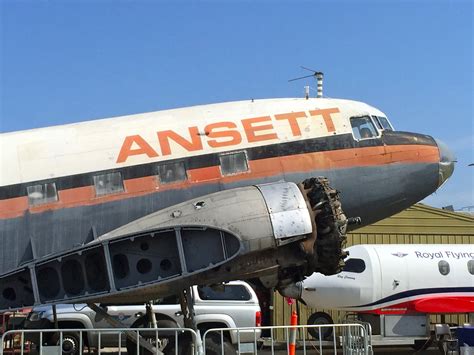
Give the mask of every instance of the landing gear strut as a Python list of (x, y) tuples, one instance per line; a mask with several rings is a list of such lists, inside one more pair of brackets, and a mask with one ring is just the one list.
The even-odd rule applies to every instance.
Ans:
[[(145, 334), (137, 334), (137, 332), (131, 331), (126, 331), (127, 340), (126, 343), (128, 354), (133, 355), (137, 355), (137, 348), (141, 349), (140, 350), (140, 355), (146, 352), (152, 354), (163, 355), (163, 352), (161, 351), (165, 345), (160, 344), (154, 344), (150, 341), (150, 337), (145, 337)], [(121, 328), (126, 328), (126, 326), (119, 321), (109, 315), (107, 311), (93, 303), (89, 303), (88, 307), (104, 318), (108, 323), (114, 327)], [(149, 327), (148, 322), (147, 316), (143, 316), (141, 319), (145, 321), (146, 319), (146, 324), (143, 324), (143, 327)], [(150, 303), (147, 303), (147, 314), (148, 312), (148, 306), (151, 312), (152, 309)], [(155, 319), (153, 314), (153, 319)], [(156, 319), (155, 322), (156, 325)]]

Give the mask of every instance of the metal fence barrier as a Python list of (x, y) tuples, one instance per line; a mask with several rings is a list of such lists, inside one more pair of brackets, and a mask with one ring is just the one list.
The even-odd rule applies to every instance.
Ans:
[[(139, 355), (160, 354), (164, 351), (166, 355), (190, 354), (194, 355), (241, 354), (247, 353), (260, 354), (292, 354), (289, 349), (296, 349), (297, 354), (315, 353), (320, 354), (335, 354), (340, 353), (350, 355), (372, 355), (372, 350), (370, 329), (363, 324), (355, 324), (282, 326), (235, 328), (217, 328), (207, 330), (202, 337), (192, 329), (184, 328), (117, 328), (95, 329), (58, 329), (36, 330), (12, 330), (3, 334), (1, 340), (0, 355), (75, 355), (92, 354), (91, 349), (97, 349), (97, 353)], [(330, 339), (321, 340), (314, 339), (315, 333), (322, 339), (328, 327), (333, 330)], [(261, 331), (269, 331), (270, 337), (261, 337)], [(308, 336), (310, 329), (313, 337)]]
[[(1, 340), (0, 355), (28, 355), (32, 353), (40, 355), (82, 355), (87, 347), (87, 353), (91, 353), (91, 348), (96, 348), (99, 355), (107, 348), (107, 353), (113, 352), (119, 355), (127, 353), (131, 355), (154, 354), (160, 354), (166, 346), (168, 354), (177, 354), (181, 346), (193, 346), (192, 353), (202, 353), (202, 342), (194, 330), (186, 328), (105, 328), (103, 329), (52, 329), (30, 330), (13, 330), (3, 333)], [(148, 351), (146, 352), (140, 351), (140, 345)]]
[[(203, 335), (204, 355), (207, 355), (207, 343), (210, 338), (217, 342), (220, 348), (220, 354), (228, 354), (228, 343), (231, 339), (238, 354), (249, 352), (256, 354), (280, 353), (284, 349), (286, 354), (290, 354), (291, 344), (296, 338), (296, 353), (306, 355), (307, 353), (330, 354), (337, 354), (341, 349), (343, 354), (352, 355), (369, 355), (373, 354), (371, 342), (371, 329), (363, 324), (355, 324), (312, 325), (284, 326), (270, 326), (238, 328), (216, 328), (207, 330)], [(328, 339), (320, 340), (310, 339), (308, 333), (309, 328), (313, 330), (312, 333), (318, 335), (320, 339), (324, 339), (325, 330), (331, 329), (332, 336)], [(250, 352), (247, 347), (243, 347), (242, 339), (244, 334), (247, 341), (249, 340), (249, 333), (252, 334), (253, 346)], [(271, 336), (260, 338), (258, 335), (265, 330), (269, 330)], [(294, 332), (300, 333), (297, 337), (293, 336)], [(337, 337), (336, 333), (343, 334)], [(277, 336), (277, 332), (281, 333)]]

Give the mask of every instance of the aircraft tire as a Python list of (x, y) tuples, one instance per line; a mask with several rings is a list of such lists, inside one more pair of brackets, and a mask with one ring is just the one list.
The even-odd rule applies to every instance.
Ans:
[(176, 355), (174, 354), (183, 355), (192, 355), (194, 354), (192, 338), (189, 333), (185, 333), (178, 336), (178, 352), (176, 352), (176, 345), (174, 337), (168, 339), (169, 342), (163, 350), (164, 355)]
[[(221, 340), (219, 336), (215, 335), (206, 339), (205, 348), (206, 346), (206, 355), (236, 355), (236, 350), (230, 340), (224, 337), (224, 342), (222, 346), (221, 341)], [(223, 348), (223, 353), (222, 351)]]
[[(307, 322), (308, 325), (323, 325), (334, 324), (332, 317), (328, 314), (324, 312), (316, 312), (311, 314)], [(331, 337), (333, 332), (333, 328), (308, 328), (309, 333), (314, 339), (320, 340), (320, 334), (323, 341)], [(318, 330), (321, 329), (321, 332)]]
[[(137, 346), (135, 342), (128, 338), (127, 338), (126, 342), (126, 346), (128, 355), (153, 355), (150, 351), (142, 347), (139, 348), (139, 353), (137, 353)], [(175, 354), (175, 342), (174, 331), (170, 331), (169, 333), (162, 336), (168, 340), (168, 343), (162, 351), (166, 354)], [(148, 318), (145, 314), (137, 320), (132, 326), (132, 328), (149, 328), (149, 323)], [(156, 321), (158, 328), (175, 328), (177, 327), (176, 323), (170, 320), (160, 319)], [(152, 342), (155, 338), (155, 332), (151, 332), (154, 334), (141, 333), (139, 334), (143, 337), (148, 341)], [(163, 330), (158, 333), (163, 335)]]

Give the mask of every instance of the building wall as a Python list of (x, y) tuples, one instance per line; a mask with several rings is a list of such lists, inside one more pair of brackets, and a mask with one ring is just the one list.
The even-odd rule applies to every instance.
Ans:
[[(359, 229), (352, 233), (348, 234), (347, 246), (359, 244), (474, 244), (474, 217), (466, 214), (456, 213), (418, 204), (398, 214), (369, 226)], [(273, 325), (285, 325), (290, 323), (291, 308), (280, 294), (276, 291), (274, 297)], [(341, 323), (350, 315), (346, 312), (329, 310), (313, 309), (300, 304), (299, 309), (300, 316), (299, 323), (306, 324), (308, 318), (313, 312), (322, 311), (330, 314), (335, 323)], [(461, 324), (467, 322), (467, 315), (445, 315), (445, 321), (449, 323)], [(431, 323), (441, 323), (442, 315), (431, 315)], [(291, 306), (296, 310), (296, 305)]]

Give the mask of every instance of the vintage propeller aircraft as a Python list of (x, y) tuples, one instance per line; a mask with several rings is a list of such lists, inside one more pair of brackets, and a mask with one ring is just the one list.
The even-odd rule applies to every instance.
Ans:
[(454, 157), (445, 144), (427, 135), (396, 131), (384, 113), (362, 102), (323, 98), (286, 98), (241, 101), (191, 107), (1, 134), (0, 139), (2, 166), (0, 174), (0, 309), (5, 310), (40, 304), (83, 302), (119, 303), (144, 301), (179, 292), (192, 284), (211, 284), (233, 279), (258, 279), (266, 287), (286, 287), (315, 272), (331, 275), (342, 270), (344, 256), (343, 248), (346, 230), (369, 224), (401, 211), (436, 191), (453, 173)]

